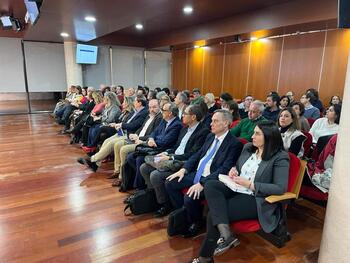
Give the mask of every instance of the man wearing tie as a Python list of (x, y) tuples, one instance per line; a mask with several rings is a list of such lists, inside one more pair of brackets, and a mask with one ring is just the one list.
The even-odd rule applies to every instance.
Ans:
[[(177, 172), (167, 177), (166, 188), (173, 205), (177, 208), (185, 207), (187, 211), (189, 226), (188, 231), (184, 233), (184, 237), (191, 237), (196, 235), (202, 226), (202, 207), (200, 203), (204, 197), (203, 190), (205, 183), (209, 180), (218, 180), (218, 174), (228, 174), (230, 168), (234, 166), (241, 152), (243, 145), (238, 139), (229, 133), (229, 127), (232, 122), (232, 116), (228, 111), (222, 110), (217, 110), (212, 117), (211, 128), (211, 132), (206, 139), (206, 141), (199, 151), (189, 158), (184, 167)], [(185, 196), (181, 193), (184, 188), (189, 188)]]

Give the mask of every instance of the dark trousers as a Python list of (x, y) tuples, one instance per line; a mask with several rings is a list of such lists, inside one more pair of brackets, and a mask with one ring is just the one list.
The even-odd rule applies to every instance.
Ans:
[(182, 180), (178, 183), (178, 178), (176, 178), (171, 181), (166, 181), (165, 186), (171, 201), (173, 205), (176, 209), (180, 208), (184, 206), (186, 208), (189, 224), (199, 222), (202, 218), (202, 208), (201, 201), (205, 198), (202, 191), (200, 198), (195, 200), (182, 192), (182, 189), (192, 187), (195, 173), (190, 173), (184, 176)]
[(135, 154), (133, 153), (129, 153), (127, 157), (127, 161), (130, 166), (136, 171), (135, 177), (134, 184), (133, 186), (138, 189), (142, 189), (146, 188), (146, 186), (142, 176), (140, 172), (140, 168), (141, 166), (145, 161), (145, 157), (143, 156), (135, 156)]
[(258, 219), (256, 201), (255, 197), (250, 195), (237, 193), (234, 192), (227, 187), (220, 181), (213, 180), (207, 182), (204, 189), (205, 195), (209, 208), (209, 212), (207, 218), (207, 231), (205, 239), (202, 244), (200, 251), (200, 256), (209, 258), (213, 256), (214, 251), (217, 246), (217, 240), (221, 237), (217, 227), (218, 224), (228, 224), (231, 222), (250, 219)]

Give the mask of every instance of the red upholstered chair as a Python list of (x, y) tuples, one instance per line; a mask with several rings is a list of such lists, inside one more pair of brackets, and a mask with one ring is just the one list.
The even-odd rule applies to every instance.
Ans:
[(303, 145), (304, 149), (304, 153), (303, 158), (309, 158), (311, 155), (312, 138), (312, 136), (309, 132), (305, 131), (302, 131), (305, 136), (306, 136), (306, 140), (305, 140)]
[(313, 124), (316, 120), (312, 118), (307, 118), (308, 124), (309, 122), (310, 128), (311, 128)]
[(248, 142), (249, 141), (244, 138), (239, 138), (241, 137), (237, 138), (240, 140), (243, 145), (247, 144)]
[(299, 193), (305, 170), (306, 162), (297, 158), (293, 153), (289, 153), (290, 160), (288, 188), (286, 193), (282, 195), (272, 195), (265, 198), (266, 201), (270, 203), (279, 203), (283, 212), (283, 217), (281, 222), (283, 221), (286, 231), (279, 233), (279, 226), (275, 231), (271, 233), (266, 233), (262, 230), (258, 220), (244, 220), (231, 223), (231, 227), (235, 233), (254, 232), (258, 232), (258, 234), (269, 241), (273, 244), (278, 247), (283, 247), (286, 242), (290, 240), (290, 235), (287, 230), (286, 225), (286, 216), (285, 209), (287, 204), (294, 200), (298, 198)]

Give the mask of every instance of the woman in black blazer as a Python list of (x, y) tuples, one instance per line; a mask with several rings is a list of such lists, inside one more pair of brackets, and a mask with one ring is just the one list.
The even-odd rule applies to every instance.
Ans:
[(229, 179), (242, 187), (241, 193), (235, 192), (220, 181), (214, 180), (207, 182), (204, 188), (205, 195), (208, 203), (209, 209), (207, 220), (207, 232), (206, 237), (202, 244), (198, 258), (192, 260), (191, 262), (213, 262), (212, 255), (218, 255), (223, 253), (233, 246), (239, 245), (239, 241), (235, 234), (231, 232), (229, 224), (231, 222), (250, 219), (258, 219), (261, 226), (264, 231), (270, 233), (276, 228), (281, 217), (280, 211), (276, 204), (270, 204), (264, 200), (266, 196), (273, 195), (280, 195), (287, 191), (289, 167), (289, 160), (288, 153), (284, 150), (281, 135), (279, 129), (275, 123), (271, 121), (263, 121), (256, 126), (252, 138), (254, 142), (246, 144), (237, 162), (236, 167), (232, 167), (229, 173)]

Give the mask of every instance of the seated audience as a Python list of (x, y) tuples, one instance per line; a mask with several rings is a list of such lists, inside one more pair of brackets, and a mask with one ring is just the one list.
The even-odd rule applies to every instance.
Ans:
[[(169, 148), (176, 143), (179, 133), (182, 127), (182, 124), (178, 117), (178, 109), (174, 103), (168, 102), (163, 105), (162, 112), (163, 119), (159, 125), (152, 133), (148, 139), (145, 145), (149, 147), (153, 148), (157, 151), (161, 152)], [(145, 156), (137, 156), (133, 153), (129, 153), (127, 157), (127, 161), (130, 166), (136, 171), (135, 178), (134, 187), (140, 189), (145, 188), (145, 184), (140, 171), (140, 167), (144, 162)]]
[(183, 117), (183, 123), (185, 126), (181, 129), (180, 134), (175, 145), (169, 149), (153, 157), (153, 162), (150, 164), (145, 163), (141, 165), (140, 171), (145, 181), (148, 188), (154, 188), (156, 195), (157, 201), (162, 206), (156, 213), (157, 217), (166, 215), (173, 209), (165, 189), (165, 179), (167, 177), (181, 168), (186, 160), (198, 151), (204, 143), (209, 131), (200, 121), (202, 117), (201, 108), (197, 105), (191, 105), (186, 108)]
[(129, 139), (122, 140), (118, 140), (114, 145), (114, 171), (112, 175), (108, 177), (110, 179), (117, 178), (113, 181), (112, 186), (120, 186), (122, 177), (123, 176), (121, 167), (124, 165), (128, 154), (135, 151), (137, 145), (145, 143), (148, 139), (150, 135), (159, 125), (162, 119), (162, 115), (160, 112), (159, 104), (158, 100), (154, 99), (149, 102), (149, 115), (144, 121), (143, 125), (133, 134), (128, 135)]
[(207, 218), (207, 233), (199, 252), (199, 258), (194, 259), (192, 262), (213, 262), (213, 255), (218, 255), (226, 252), (229, 248), (237, 246), (240, 243), (236, 235), (231, 230), (229, 225), (231, 222), (249, 219), (258, 219), (261, 226), (265, 233), (269, 233), (276, 229), (282, 216), (278, 205), (268, 203), (264, 198), (270, 195), (281, 195), (286, 191), (288, 183), (289, 163), (288, 153), (284, 151), (283, 144), (279, 130), (275, 123), (270, 121), (260, 123), (255, 127), (253, 137), (253, 143), (246, 144), (237, 162), (237, 166), (232, 168), (228, 174), (230, 179), (235, 183), (243, 187), (242, 192), (235, 192), (229, 188), (221, 181), (215, 180), (208, 181), (204, 187), (205, 196), (208, 202), (209, 212)]
[(192, 101), (190, 103), (191, 105), (198, 104), (204, 101), (203, 96), (202, 98), (201, 93), (199, 89), (193, 89), (192, 91), (193, 97)]
[(341, 105), (342, 103), (342, 101), (340, 97), (336, 95), (334, 95), (333, 97), (332, 95), (330, 102), (329, 101), (329, 106), (332, 106), (337, 104)]
[(239, 112), (238, 105), (235, 101), (231, 100), (233, 101), (229, 101), (221, 108), (227, 110), (232, 114), (233, 120), (229, 128), (231, 129), (238, 125), (238, 124), (240, 121), (240, 117)]
[(170, 95), (169, 96), (172, 102), (174, 102), (174, 101), (176, 97), (179, 92), (177, 89), (171, 89)]
[(244, 119), (248, 117), (248, 113), (250, 105), (254, 100), (254, 99), (251, 95), (247, 95), (243, 100), (243, 102), (239, 104), (239, 114), (241, 119)]
[(303, 149), (303, 144), (307, 137), (300, 131), (300, 127), (298, 118), (296, 114), (292, 108), (289, 107), (282, 110), (279, 115), (278, 125), (279, 125), (282, 138), (283, 142), (284, 149), (294, 154), (299, 157), (302, 157), (304, 152)]
[(223, 92), (225, 93), (220, 94), (220, 99), (219, 97), (221, 104), (221, 105), (225, 104), (229, 101), (232, 101), (233, 99), (232, 95), (227, 92)]
[[(232, 116), (227, 110), (217, 110), (214, 114), (212, 119), (211, 128), (212, 133), (208, 135), (204, 144), (199, 151), (192, 155), (181, 169), (168, 177), (165, 185), (171, 201), (175, 208), (180, 208), (185, 205), (188, 216), (188, 220), (189, 226), (188, 231), (183, 235), (186, 237), (191, 237), (196, 235), (202, 227), (202, 207), (199, 201), (204, 200), (203, 189), (206, 184), (211, 181), (217, 181), (219, 174), (227, 174), (230, 168), (234, 166), (242, 150), (242, 143), (236, 138), (229, 133), (229, 126), (232, 122)], [(189, 187), (187, 193), (184, 197), (182, 190)]]
[(212, 115), (214, 114), (214, 113), (218, 108), (215, 101), (215, 97), (213, 93), (207, 93), (204, 97), (204, 101), (208, 108), (208, 113)]
[(118, 85), (116, 88), (116, 92), (118, 99), (121, 105), (124, 101), (124, 87), (122, 85)]
[(292, 91), (288, 91), (286, 94), (286, 95), (289, 99), (290, 100), (290, 104), (294, 102), (295, 101), (294, 98), (294, 92)]
[(261, 101), (257, 100), (254, 100), (250, 105), (248, 113), (248, 118), (241, 120), (237, 126), (230, 130), (231, 134), (236, 135), (234, 136), (238, 137), (251, 141), (254, 130), (256, 124), (263, 120), (267, 120), (262, 116), (262, 112), (264, 111), (264, 105)]
[(95, 116), (99, 116), (103, 112), (105, 105), (103, 101), (103, 97), (102, 92), (98, 91), (93, 91), (91, 95), (91, 99), (84, 111), (82, 113), (80, 118), (76, 120), (75, 124), (71, 130), (70, 129), (71, 137), (71, 144), (79, 142), (82, 136), (82, 132), (81, 131), (84, 126), (87, 122), (92, 124), (93, 120), (94, 115)]
[(312, 162), (308, 163), (307, 173), (313, 184), (323, 192), (326, 193), (329, 191), (331, 178), (333, 173), (333, 166), (336, 147), (337, 139), (337, 134), (332, 136), (319, 156), (316, 162)]
[(117, 102), (118, 99), (115, 93), (107, 91), (104, 96), (104, 99), (105, 107), (101, 115), (97, 116), (93, 116), (93, 122), (88, 125), (86, 124), (84, 125), (83, 130), (84, 146), (88, 146), (92, 144), (99, 130), (102, 126), (103, 125), (109, 125), (109, 124), (114, 122), (118, 118), (121, 113), (120, 109)]
[(157, 92), (154, 90), (150, 90), (148, 94), (147, 99), (149, 101), (155, 99), (157, 99), (156, 94), (157, 96)]
[(184, 92), (178, 92), (176, 96), (174, 101), (179, 111), (179, 115), (178, 116), (180, 120), (181, 120), (186, 107), (188, 102), (188, 99)]
[(281, 110), (286, 108), (289, 107), (290, 104), (290, 100), (288, 96), (284, 95), (285, 96), (281, 96), (279, 103), (279, 109)]
[(311, 103), (311, 101), (313, 101), (315, 97), (314, 96), (312, 93), (308, 93), (303, 95), (302, 96), (300, 100), (300, 101), (304, 106), (305, 107), (304, 116), (306, 119), (315, 119), (313, 120), (320, 118), (320, 112), (318, 108), (314, 107)]
[(271, 120), (275, 122), (277, 122), (279, 111), (280, 111), (279, 106), (279, 100), (280, 100), (279, 96), (278, 96), (274, 94), (270, 94), (272, 95), (268, 95), (266, 99), (266, 104), (267, 106), (263, 112), (263, 114), (262, 114), (266, 119)]
[(327, 111), (326, 112), (326, 116), (315, 121), (310, 130), (311, 131), (309, 131), (313, 138), (313, 143), (317, 143), (317, 142), (320, 137), (334, 134), (338, 133), (340, 117), (341, 115), (341, 106), (336, 104), (336, 105), (329, 107)]
[(319, 94), (317, 90), (313, 88), (306, 90), (306, 94), (311, 93), (313, 96), (311, 101), (310, 101), (313, 106), (317, 108), (318, 108), (321, 113), (325, 110), (324, 109), (322, 102), (319, 99)]
[(205, 126), (205, 128), (206, 126), (209, 130), (210, 128), (212, 117), (212, 115), (208, 112), (208, 108), (204, 101), (203, 101), (198, 104), (200, 107), (202, 112), (202, 116), (203, 116), (201, 121)]
[(303, 105), (301, 102), (296, 101), (292, 103), (291, 106), (295, 112), (299, 120), (300, 127), (301, 131), (303, 131), (308, 132), (310, 129), (310, 125), (307, 119), (303, 116), (305, 111), (304, 103)]

